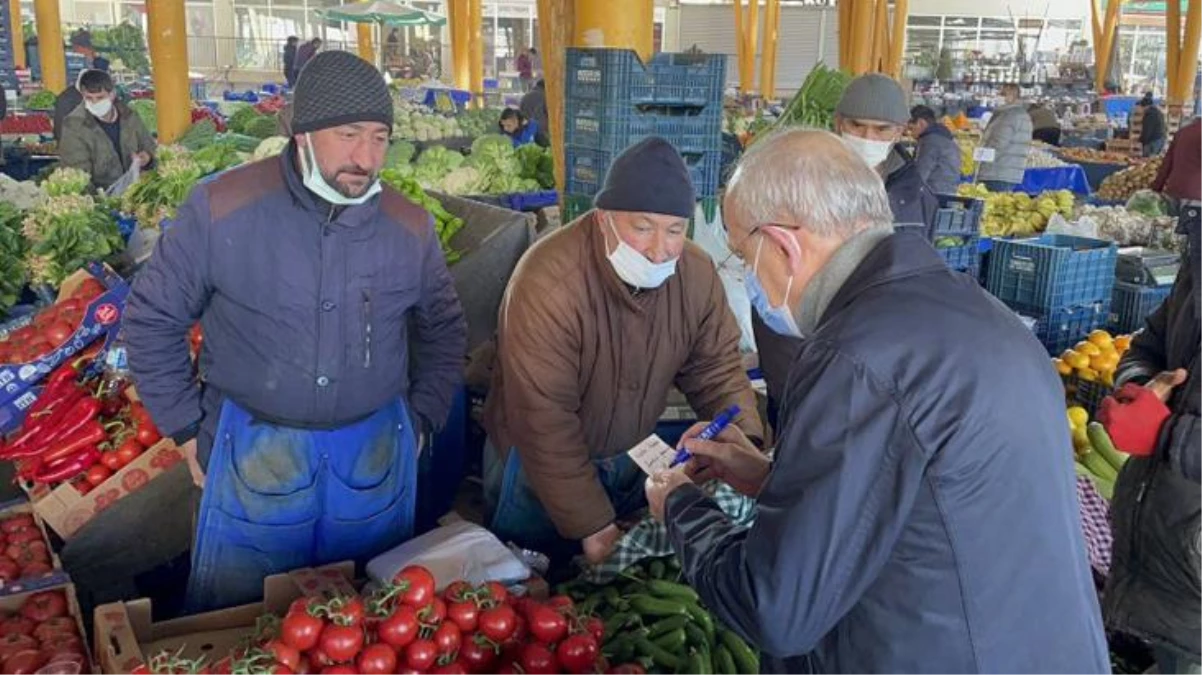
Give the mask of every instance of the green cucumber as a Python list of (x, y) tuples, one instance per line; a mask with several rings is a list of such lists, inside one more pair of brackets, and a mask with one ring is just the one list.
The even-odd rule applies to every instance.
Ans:
[(658, 636), (650, 638), (654, 644), (674, 654), (682, 652), (687, 645), (688, 640), (685, 632), (682, 628), (678, 628)]
[(653, 640), (660, 636), (673, 631), (684, 628), (690, 621), (689, 617), (684, 615), (676, 615), (661, 619), (648, 627), (649, 633), (649, 637)]
[(1090, 422), (1087, 426), (1087, 435), (1091, 445), (1096, 453), (1100, 455), (1106, 462), (1112, 466), (1116, 473), (1121, 470), (1129, 456), (1118, 451), (1102, 424), (1095, 422)]
[(715, 672), (724, 675), (738, 675), (738, 670), (734, 662), (733, 657), (725, 645), (719, 644), (715, 649), (713, 656), (713, 661)]
[(692, 588), (686, 585), (659, 579), (654, 579), (647, 582), (647, 587), (651, 594), (658, 597), (669, 599), (683, 600), (693, 602), (699, 602), (700, 598), (696, 591)]
[(722, 630), (721, 635), (721, 642), (730, 652), (739, 673), (747, 675), (759, 674), (759, 655), (747, 645), (741, 637), (729, 630)]
[(710, 649), (711, 645), (704, 631), (694, 623), (688, 622), (683, 626), (690, 645), (694, 647)]
[(698, 624), (705, 634), (708, 642), (712, 644), (716, 641), (716, 627), (713, 619), (709, 612), (696, 603), (685, 603), (686, 610), (694, 622)]
[(683, 663), (683, 659), (674, 654), (667, 651), (649, 640), (645, 638), (638, 638), (635, 642), (636, 651), (641, 655), (651, 658), (654, 664), (660, 667), (673, 671), (675, 671), (682, 667)]
[(637, 594), (628, 599), (631, 609), (643, 616), (655, 616), (664, 617), (676, 615), (688, 615), (687, 603), (676, 600), (669, 600), (641, 594)]

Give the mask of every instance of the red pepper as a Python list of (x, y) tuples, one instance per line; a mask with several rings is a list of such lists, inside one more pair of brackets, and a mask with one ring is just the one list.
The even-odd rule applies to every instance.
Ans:
[(99, 422), (94, 419), (86, 420), (81, 427), (71, 433), (56, 440), (51, 448), (38, 457), (40, 464), (49, 465), (66, 457), (74, 455), (86, 447), (100, 444), (107, 438), (107, 434)]
[(60, 435), (67, 416), (72, 409), (83, 400), (86, 394), (82, 389), (76, 388), (67, 393), (63, 398), (54, 404), (52, 410), (44, 410), (41, 418), (34, 420), (27, 416), (25, 429), (19, 437), (0, 454), (0, 459), (16, 459), (34, 456), (45, 450), (48, 444)]
[(99, 461), (100, 453), (93, 447), (79, 451), (75, 456), (71, 456), (68, 460), (60, 462), (52, 467), (44, 467), (37, 470), (33, 476), (33, 480), (40, 483), (55, 483), (71, 478), (86, 471)]

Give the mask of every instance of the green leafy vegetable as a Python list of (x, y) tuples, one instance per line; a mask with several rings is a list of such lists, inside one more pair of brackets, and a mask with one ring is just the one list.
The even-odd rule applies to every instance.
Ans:
[(57, 97), (55, 93), (45, 89), (42, 89), (28, 97), (25, 104), (27, 108), (37, 110), (49, 110), (53, 109), (57, 101)]
[(157, 109), (155, 101), (151, 99), (136, 99), (129, 102), (129, 106), (138, 116), (146, 127), (153, 133), (157, 128)]
[(419, 182), (405, 171), (389, 168), (381, 171), (381, 181), (401, 193), (431, 214), (435, 221), (435, 229), (448, 264), (452, 264), (458, 261), (460, 254), (450, 247), (450, 241), (464, 226), (463, 220), (450, 214), (437, 199), (427, 194)]
[(246, 124), (244, 133), (249, 136), (264, 139), (277, 135), (279, 128), (278, 122), (274, 116), (268, 116), (262, 115), (250, 121)]
[(247, 126), (253, 121), (263, 116), (251, 106), (245, 106), (237, 109), (229, 118), (227, 123), (227, 127), (230, 132), (250, 135), (247, 130)]
[(180, 139), (179, 144), (190, 151), (197, 151), (210, 145), (214, 142), (217, 132), (216, 125), (212, 120), (205, 118), (193, 123)]
[(852, 77), (841, 70), (828, 68), (820, 61), (810, 72), (796, 94), (786, 107), (777, 124), (784, 126), (794, 126), (798, 125), (826, 129), (833, 128), (834, 111)]
[(25, 263), (29, 272), (31, 282), (56, 287), (68, 276), (90, 262), (102, 260), (122, 249), (124, 245), (116, 224), (105, 205), (85, 194), (67, 194), (52, 197), (25, 217), (22, 230), (29, 244)]

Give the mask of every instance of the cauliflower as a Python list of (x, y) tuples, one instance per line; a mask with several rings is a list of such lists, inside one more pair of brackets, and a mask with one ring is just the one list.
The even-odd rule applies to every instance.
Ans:
[(288, 144), (289, 140), (287, 137), (279, 136), (273, 136), (265, 139), (256, 147), (251, 157), (252, 161), (263, 159), (281, 154), (284, 149)]

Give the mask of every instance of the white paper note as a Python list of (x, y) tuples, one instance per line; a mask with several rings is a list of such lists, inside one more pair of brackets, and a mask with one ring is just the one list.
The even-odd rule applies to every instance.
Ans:
[(669, 469), (677, 451), (666, 443), (656, 435), (653, 434), (628, 451), (628, 456), (646, 473), (650, 476)]

